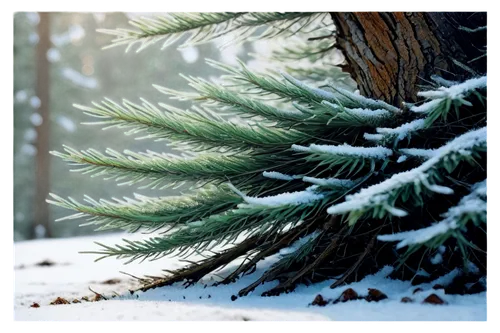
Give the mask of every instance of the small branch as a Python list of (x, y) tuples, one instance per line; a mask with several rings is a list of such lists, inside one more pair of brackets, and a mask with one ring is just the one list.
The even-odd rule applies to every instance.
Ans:
[(227, 264), (235, 259), (260, 245), (260, 237), (255, 236), (248, 239), (225, 252), (216, 255), (199, 264), (186, 267), (176, 271), (174, 275), (157, 279), (137, 289), (144, 292), (145, 291), (159, 287), (170, 285), (184, 280), (188, 280), (188, 284), (192, 284), (198, 281), (209, 273), (226, 264)]
[(323, 39), (334, 38), (336, 37), (335, 34), (331, 34), (329, 35), (320, 36), (316, 37), (312, 37), (307, 39), (309, 41), (319, 40)]
[(365, 250), (359, 257), (355, 264), (351, 266), (347, 272), (338, 280), (330, 286), (331, 289), (335, 288), (345, 282), (350, 275), (359, 268), (364, 259), (371, 250), (372, 249), (378, 234), (378, 233), (372, 237)]
[(251, 259), (246, 263), (242, 263), (239, 267), (222, 281), (218, 283), (222, 284), (228, 284), (234, 281), (238, 276), (238, 275), (251, 269), (260, 260), (277, 252), (282, 248), (289, 245), (297, 239), (305, 230), (304, 228), (295, 228), (280, 236), (280, 240), (276, 243), (272, 243), (266, 248), (258, 253)]
[(293, 276), (284, 282), (279, 284), (278, 286), (262, 294), (262, 296), (273, 296), (278, 295), (288, 290), (294, 286), (299, 279), (319, 266), (337, 247), (338, 242), (341, 237), (344, 236), (345, 231), (349, 228), (349, 224), (345, 224), (338, 232), (332, 240), (326, 249), (317, 257), (315, 261), (306, 266)]

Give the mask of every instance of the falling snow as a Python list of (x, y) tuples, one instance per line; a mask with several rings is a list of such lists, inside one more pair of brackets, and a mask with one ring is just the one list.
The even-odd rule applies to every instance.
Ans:
[(74, 122), (72, 120), (65, 116), (58, 116), (57, 119), (57, 123), (62, 126), (65, 130), (69, 132), (73, 132), (76, 130), (76, 126)]
[(61, 55), (58, 49), (54, 48), (50, 48), (47, 52), (47, 58), (49, 61), (49, 62), (53, 63), (57, 62), (61, 59)]
[(15, 97), (16, 102), (22, 103), (26, 101), (28, 97), (26, 90), (20, 90), (16, 92)]
[(70, 68), (63, 68), (61, 71), (62, 76), (69, 80), (76, 85), (87, 88), (92, 89), (96, 88), (98, 87), (98, 83), (96, 79), (91, 77), (87, 77), (75, 70)]
[(29, 101), (30, 105), (35, 109), (38, 109), (41, 105), (41, 100), (36, 96), (32, 96)]
[(32, 124), (35, 125), (40, 125), (42, 123), (42, 119), (38, 113), (33, 113), (30, 118)]

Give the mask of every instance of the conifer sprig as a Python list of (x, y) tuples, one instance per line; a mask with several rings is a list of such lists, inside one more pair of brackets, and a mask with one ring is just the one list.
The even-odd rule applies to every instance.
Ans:
[(88, 124), (106, 125), (105, 129), (114, 127), (129, 129), (125, 134), (129, 135), (147, 132), (142, 138), (161, 140), (169, 140), (171, 143), (188, 147), (190, 151), (216, 150), (222, 148), (240, 150), (247, 150), (253, 148), (274, 148), (278, 146), (289, 146), (293, 143), (298, 141), (302, 142), (308, 140), (310, 136), (296, 130), (287, 130), (256, 124), (252, 127), (230, 122), (213, 113), (206, 110), (192, 110), (188, 112), (162, 103), (159, 105), (167, 111), (161, 111), (150, 103), (144, 100), (142, 105), (138, 105), (125, 100), (122, 106), (108, 99), (100, 103), (93, 103), (94, 107), (76, 105), (77, 108), (84, 110), (87, 114), (102, 119)]
[[(138, 52), (149, 46), (163, 40), (163, 48), (171, 45), (187, 33), (189, 37), (183, 44), (183, 46), (209, 42), (231, 32), (235, 36), (231, 42), (239, 42), (252, 38), (256, 39), (271, 38), (280, 35), (292, 35), (305, 30), (310, 26), (315, 26), (317, 20), (326, 17), (327, 13), (302, 12), (292, 13), (248, 13), (240, 12), (236, 13), (173, 13), (151, 18), (145, 17), (129, 21), (138, 30), (126, 29), (100, 29), (99, 31), (116, 37), (108, 48), (120, 45), (127, 45), (127, 51), (133, 47), (136, 43), (140, 44)], [(268, 26), (265, 31), (253, 36), (261, 26)]]
[(53, 155), (60, 157), (64, 160), (80, 168), (72, 170), (95, 176), (104, 176), (106, 180), (113, 179), (122, 182), (118, 185), (132, 185), (146, 181), (150, 183), (139, 188), (158, 188), (162, 189), (178, 185), (186, 181), (205, 184), (211, 181), (226, 181), (241, 175), (258, 172), (268, 164), (264, 160), (246, 155), (201, 154), (191, 158), (181, 157), (169, 154), (161, 154), (149, 151), (145, 153), (137, 153), (126, 150), (123, 154), (107, 148), (106, 155), (91, 148), (81, 152), (64, 145), (66, 153), (52, 152)]
[(476, 163), (480, 152), (486, 151), (486, 127), (480, 129), (469, 132), (458, 137), (441, 148), (435, 156), (414, 169), (396, 174), (390, 178), (378, 184), (363, 189), (358, 193), (347, 197), (345, 202), (333, 206), (328, 209), (328, 214), (347, 214), (349, 223), (354, 224), (361, 216), (371, 213), (373, 217), (381, 219), (388, 214), (401, 217), (409, 214), (405, 211), (395, 207), (396, 201), (407, 202), (410, 198), (413, 206), (420, 206), (424, 203), (422, 199), (422, 194), (428, 193), (452, 194), (453, 190), (448, 187), (435, 184), (436, 181), (441, 179), (440, 170), (450, 173), (462, 162)]
[(244, 233), (245, 237), (249, 238), (255, 235), (267, 238), (278, 234), (287, 226), (293, 226), (307, 218), (323, 206), (325, 202), (319, 196), (315, 201), (298, 204), (288, 203), (270, 206), (263, 210), (261, 205), (247, 204), (237, 209), (233, 209), (221, 214), (212, 215), (198, 221), (192, 222), (175, 232), (163, 237), (155, 237), (141, 241), (130, 241), (124, 240), (125, 244), (112, 247), (97, 243), (104, 248), (100, 251), (87, 252), (103, 255), (98, 260), (112, 256), (129, 259), (127, 263), (140, 259), (148, 259), (155, 260), (177, 251), (179, 255), (206, 250), (222, 244), (229, 244), (237, 241), (238, 236)]
[(88, 196), (83, 200), (91, 205), (83, 204), (71, 198), (65, 199), (51, 193), (52, 200), (48, 200), (49, 203), (65, 208), (74, 210), (80, 213), (61, 218), (59, 220), (87, 218), (87, 222), (81, 225), (94, 225), (98, 227), (96, 230), (122, 229), (131, 232), (136, 232), (140, 230), (150, 232), (185, 224), (234, 208), (237, 204), (242, 202), (242, 198), (236, 195), (225, 186), (197, 190), (195, 194), (169, 197), (148, 197), (136, 194), (134, 199), (129, 198), (119, 199), (112, 201), (101, 199), (97, 201)]

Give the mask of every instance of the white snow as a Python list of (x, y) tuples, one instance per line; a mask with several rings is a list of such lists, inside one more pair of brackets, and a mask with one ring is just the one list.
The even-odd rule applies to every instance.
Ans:
[(63, 68), (61, 71), (62, 76), (69, 80), (76, 85), (87, 88), (92, 89), (96, 88), (98, 87), (98, 83), (96, 79), (92, 77), (88, 77), (75, 70), (71, 68)]
[(65, 116), (60, 115), (56, 117), (57, 121), (65, 130), (69, 132), (73, 132), (76, 130), (76, 126), (74, 122), (69, 118)]
[(21, 103), (26, 101), (28, 96), (26, 90), (20, 90), (16, 92), (15, 97), (16, 102), (17, 102)]
[(444, 234), (448, 232), (453, 229), (457, 228), (457, 225), (455, 221), (444, 221), (435, 224), (429, 227), (408, 231), (385, 235), (381, 235), (377, 237), (378, 240), (383, 241), (389, 242), (400, 241), (396, 246), (397, 250), (398, 249), (411, 245), (416, 244), (422, 244), (430, 240), (439, 235)]
[(484, 77), (475, 78), (447, 87), (441, 87), (436, 90), (424, 91), (418, 92), (418, 96), (432, 99), (431, 100), (419, 106), (412, 106), (409, 110), (419, 113), (429, 113), (447, 100), (458, 100), (467, 105), (471, 104), (463, 99), (476, 89), (486, 88), (487, 84), (487, 76), (482, 76)]
[(443, 260), (442, 254), (440, 253), (436, 253), (430, 260), (430, 262), (434, 265), (441, 264)]
[(379, 134), (365, 133), (363, 135), (364, 139), (365, 139), (369, 141), (378, 141), (383, 139), (383, 135)]
[(402, 125), (396, 128), (377, 128), (377, 133), (390, 136), (395, 136), (397, 141), (400, 141), (408, 137), (411, 133), (424, 128), (425, 119), (418, 119), (411, 122)]
[(21, 153), (30, 156), (35, 156), (37, 152), (37, 149), (34, 145), (30, 144), (23, 144), (20, 151)]
[(408, 156), (419, 157), (426, 159), (429, 159), (435, 156), (438, 152), (438, 150), (434, 149), (430, 149), (410, 148), (405, 148), (398, 150), (402, 153)]
[(37, 25), (39, 23), (40, 19), (39, 14), (36, 12), (28, 12), (24, 15), (26, 15), (26, 17), (30, 23), (30, 24), (35, 25)]
[(43, 122), (43, 117), (38, 113), (35, 112), (30, 115), (30, 119), (31, 123), (35, 126), (40, 126)]
[[(328, 288), (335, 280), (326, 281), (308, 286), (300, 285), (292, 292), (276, 297), (260, 297), (262, 292), (276, 286), (277, 281), (267, 282), (248, 295), (231, 302), (231, 296), (254, 281), (275, 262), (279, 255), (259, 262), (254, 273), (244, 276), (234, 283), (215, 287), (210, 285), (217, 277), (213, 275), (186, 289), (181, 283), (131, 295), (127, 290), (138, 286), (136, 282), (118, 271), (123, 271), (137, 276), (162, 274), (162, 269), (174, 270), (186, 265), (179, 258), (167, 257), (153, 262), (134, 263), (124, 266), (122, 261), (111, 259), (93, 262), (96, 256), (77, 252), (96, 248), (93, 241), (109, 244), (119, 243), (125, 235), (121, 233), (61, 239), (15, 242), (15, 269), (14, 316), (17, 321), (105, 321), (230, 320), (333, 320), (338, 321), (395, 320), (486, 321), (486, 292), (470, 295), (445, 295), (443, 291), (430, 289), (439, 280), (413, 287), (409, 281), (398, 281), (387, 278), (392, 268), (386, 267), (376, 274), (367, 277), (359, 282), (333, 289)], [(308, 306), (319, 293), (325, 298), (335, 299), (349, 286), (362, 295), (366, 295), (369, 288), (377, 288), (387, 295), (388, 299), (378, 302), (359, 300), (322, 307)], [(109, 297), (115, 291), (123, 296), (105, 301), (63, 305), (49, 305), (56, 297), (63, 297), (69, 300), (93, 295), (88, 288)], [(447, 305), (420, 304), (432, 292), (447, 301)], [(55, 266), (39, 267), (34, 264), (47, 259), (56, 262)], [(223, 276), (236, 268), (239, 261), (216, 273)], [(117, 277), (121, 282), (114, 285), (106, 285), (101, 282)], [(125, 237), (137, 240), (150, 235), (132, 234)], [(401, 297), (411, 297), (416, 302), (402, 304)], [(33, 302), (39, 303), (41, 308), (29, 308)], [(419, 287), (424, 290), (414, 295), (412, 291)], [(190, 260), (199, 260), (200, 256), (196, 255)], [(453, 277), (448, 275), (441, 282)]]
[(468, 271), (472, 273), (477, 274), (480, 272), (479, 268), (472, 262), (471, 261), (467, 261), (466, 266), (467, 271)]
[[(246, 203), (250, 205), (273, 207), (288, 205), (300, 205), (307, 204), (320, 199), (324, 198), (324, 194), (316, 192), (317, 186), (309, 186), (305, 191), (289, 192), (281, 193), (277, 195), (273, 196), (261, 197), (251, 197), (245, 195), (229, 183), (230, 188), (243, 198)], [(244, 207), (249, 205), (243, 204), (238, 205)]]
[(57, 49), (53, 47), (47, 51), (47, 59), (52, 63), (58, 62), (61, 58), (61, 55), (58, 49)]
[(188, 46), (186, 47), (180, 48), (179, 50), (185, 62), (191, 64), (195, 62), (196, 62), (199, 57), (199, 51), (197, 47), (195, 46)]
[(39, 37), (37, 33), (34, 32), (29, 35), (28, 39), (30, 43), (30, 44), (35, 45), (39, 42)]
[(407, 160), (407, 156), (403, 155), (399, 156), (396, 162), (399, 163), (401, 163)]
[(391, 113), (388, 111), (383, 109), (379, 109), (371, 110), (373, 109), (353, 108), (344, 108), (345, 112), (363, 119), (369, 120), (370, 119), (375, 119), (384, 118), (388, 117)]
[(307, 182), (326, 187), (335, 187), (348, 188), (353, 187), (356, 183), (356, 182), (348, 179), (326, 178), (317, 178), (305, 176), (301, 179), (305, 182)]
[(470, 79), (458, 84), (453, 85), (449, 87), (441, 87), (436, 90), (430, 91), (423, 91), (418, 93), (417, 95), (422, 97), (431, 98), (443, 98), (456, 99), (465, 97), (467, 93), (479, 89), (487, 87), (487, 76), (482, 76), (482, 77)]
[(316, 237), (320, 235), (320, 231), (314, 231), (314, 232), (306, 236), (300, 238), (293, 243), (288, 247), (281, 249), (279, 252), (280, 255), (285, 256), (291, 254), (295, 252), (304, 245), (309, 242), (314, 240)]
[(340, 87), (330, 86), (342, 95), (347, 97), (352, 101), (357, 103), (360, 106), (364, 108), (378, 109), (382, 108), (392, 112), (392, 113), (399, 114), (403, 112), (400, 109), (381, 100), (377, 100), (371, 99), (361, 95), (357, 89), (354, 93)]
[(410, 170), (393, 175), (392, 177), (378, 184), (363, 189), (359, 192), (355, 194), (346, 196), (346, 201), (328, 208), (327, 212), (330, 214), (341, 214), (355, 210), (361, 210), (367, 207), (375, 205), (380, 205), (386, 202), (390, 192), (407, 184), (412, 184), (420, 183), (426, 186), (431, 190), (442, 193), (449, 193), (450, 189), (440, 186), (434, 185), (430, 185), (427, 180), (428, 176), (426, 172), (440, 162), (441, 158), (453, 152), (463, 154), (473, 147), (481, 144), (486, 143), (487, 133), (486, 127), (470, 131), (454, 139), (439, 149), (435, 156), (426, 161), (418, 167)]
[(335, 146), (333, 145), (320, 145), (312, 144), (308, 147), (297, 145), (292, 145), (292, 149), (302, 152), (309, 152), (314, 153), (314, 152), (330, 154), (335, 155), (352, 156), (368, 158), (384, 159), (393, 154), (393, 151), (387, 148), (381, 146), (373, 147), (355, 147), (347, 144)]
[(417, 113), (428, 113), (435, 109), (442, 103), (446, 100), (442, 99), (434, 99), (432, 100), (424, 103), (418, 106), (411, 106), (410, 110)]
[(327, 101), (323, 101), (322, 104), (327, 106), (337, 111), (342, 111), (348, 114), (367, 121), (372, 120), (376, 121), (382, 119), (388, 118), (391, 114), (390, 112), (384, 109), (378, 109), (372, 110), (374, 109), (358, 108), (349, 108), (345, 107), (341, 108), (338, 104), (331, 103)]
[(82, 26), (78, 25), (71, 25), (68, 30), (67, 32), (57, 35), (55, 34), (50, 37), (51, 41), (56, 47), (60, 47), (65, 45), (71, 42), (72, 41), (77, 41), (81, 39), (85, 36), (85, 31)]
[(318, 88), (314, 88), (308, 85), (301, 81), (296, 79), (288, 74), (284, 72), (280, 72), (280, 73), (286, 80), (299, 88), (308, 92), (320, 99), (334, 103), (338, 101), (338, 97), (330, 92)]
[(41, 101), (38, 96), (32, 96), (29, 101), (30, 105), (35, 109), (38, 109), (41, 105)]
[[(268, 178), (280, 180), (290, 181), (296, 179), (298, 178), (296, 176), (292, 176), (288, 175), (278, 172), (273, 171), (267, 172), (269, 171), (264, 171), (263, 174), (263, 176)], [(298, 177), (299, 180), (301, 178), (299, 177)]]
[(486, 181), (483, 181), (472, 188), (472, 192), (461, 199), (457, 206), (451, 207), (447, 212), (443, 214), (444, 220), (425, 228), (386, 235), (381, 235), (377, 238), (382, 241), (399, 241), (396, 247), (397, 249), (414, 244), (422, 244), (430, 240), (439, 235), (447, 233), (455, 229), (463, 227), (463, 224), (459, 221), (467, 214), (486, 214), (487, 202), (478, 198), (482, 190), (486, 188)]

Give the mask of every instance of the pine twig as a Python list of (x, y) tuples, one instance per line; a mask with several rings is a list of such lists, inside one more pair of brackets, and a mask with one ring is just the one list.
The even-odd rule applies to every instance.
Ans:
[(328, 246), (316, 259), (316, 260), (300, 270), (300, 271), (284, 282), (279, 284), (278, 286), (270, 290), (263, 293), (262, 296), (275, 296), (280, 294), (292, 288), (301, 277), (310, 272), (320, 265), (333, 251), (337, 246), (339, 239), (344, 235), (345, 231), (349, 228), (349, 224), (345, 224), (338, 232), (332, 240)]
[(254, 248), (260, 245), (259, 237), (255, 236), (248, 239), (225, 252), (216, 255), (200, 264), (186, 267), (176, 271), (174, 275), (158, 279), (137, 289), (144, 292), (145, 291), (159, 287), (170, 285), (184, 280), (188, 280), (187, 284), (192, 284), (198, 281), (206, 275), (220, 267), (230, 262)]
[(331, 289), (335, 288), (345, 282), (350, 275), (359, 268), (364, 259), (372, 249), (376, 239), (378, 235), (378, 233), (372, 237), (365, 250), (359, 257), (355, 264), (351, 266), (347, 272), (339, 279), (330, 286)]

